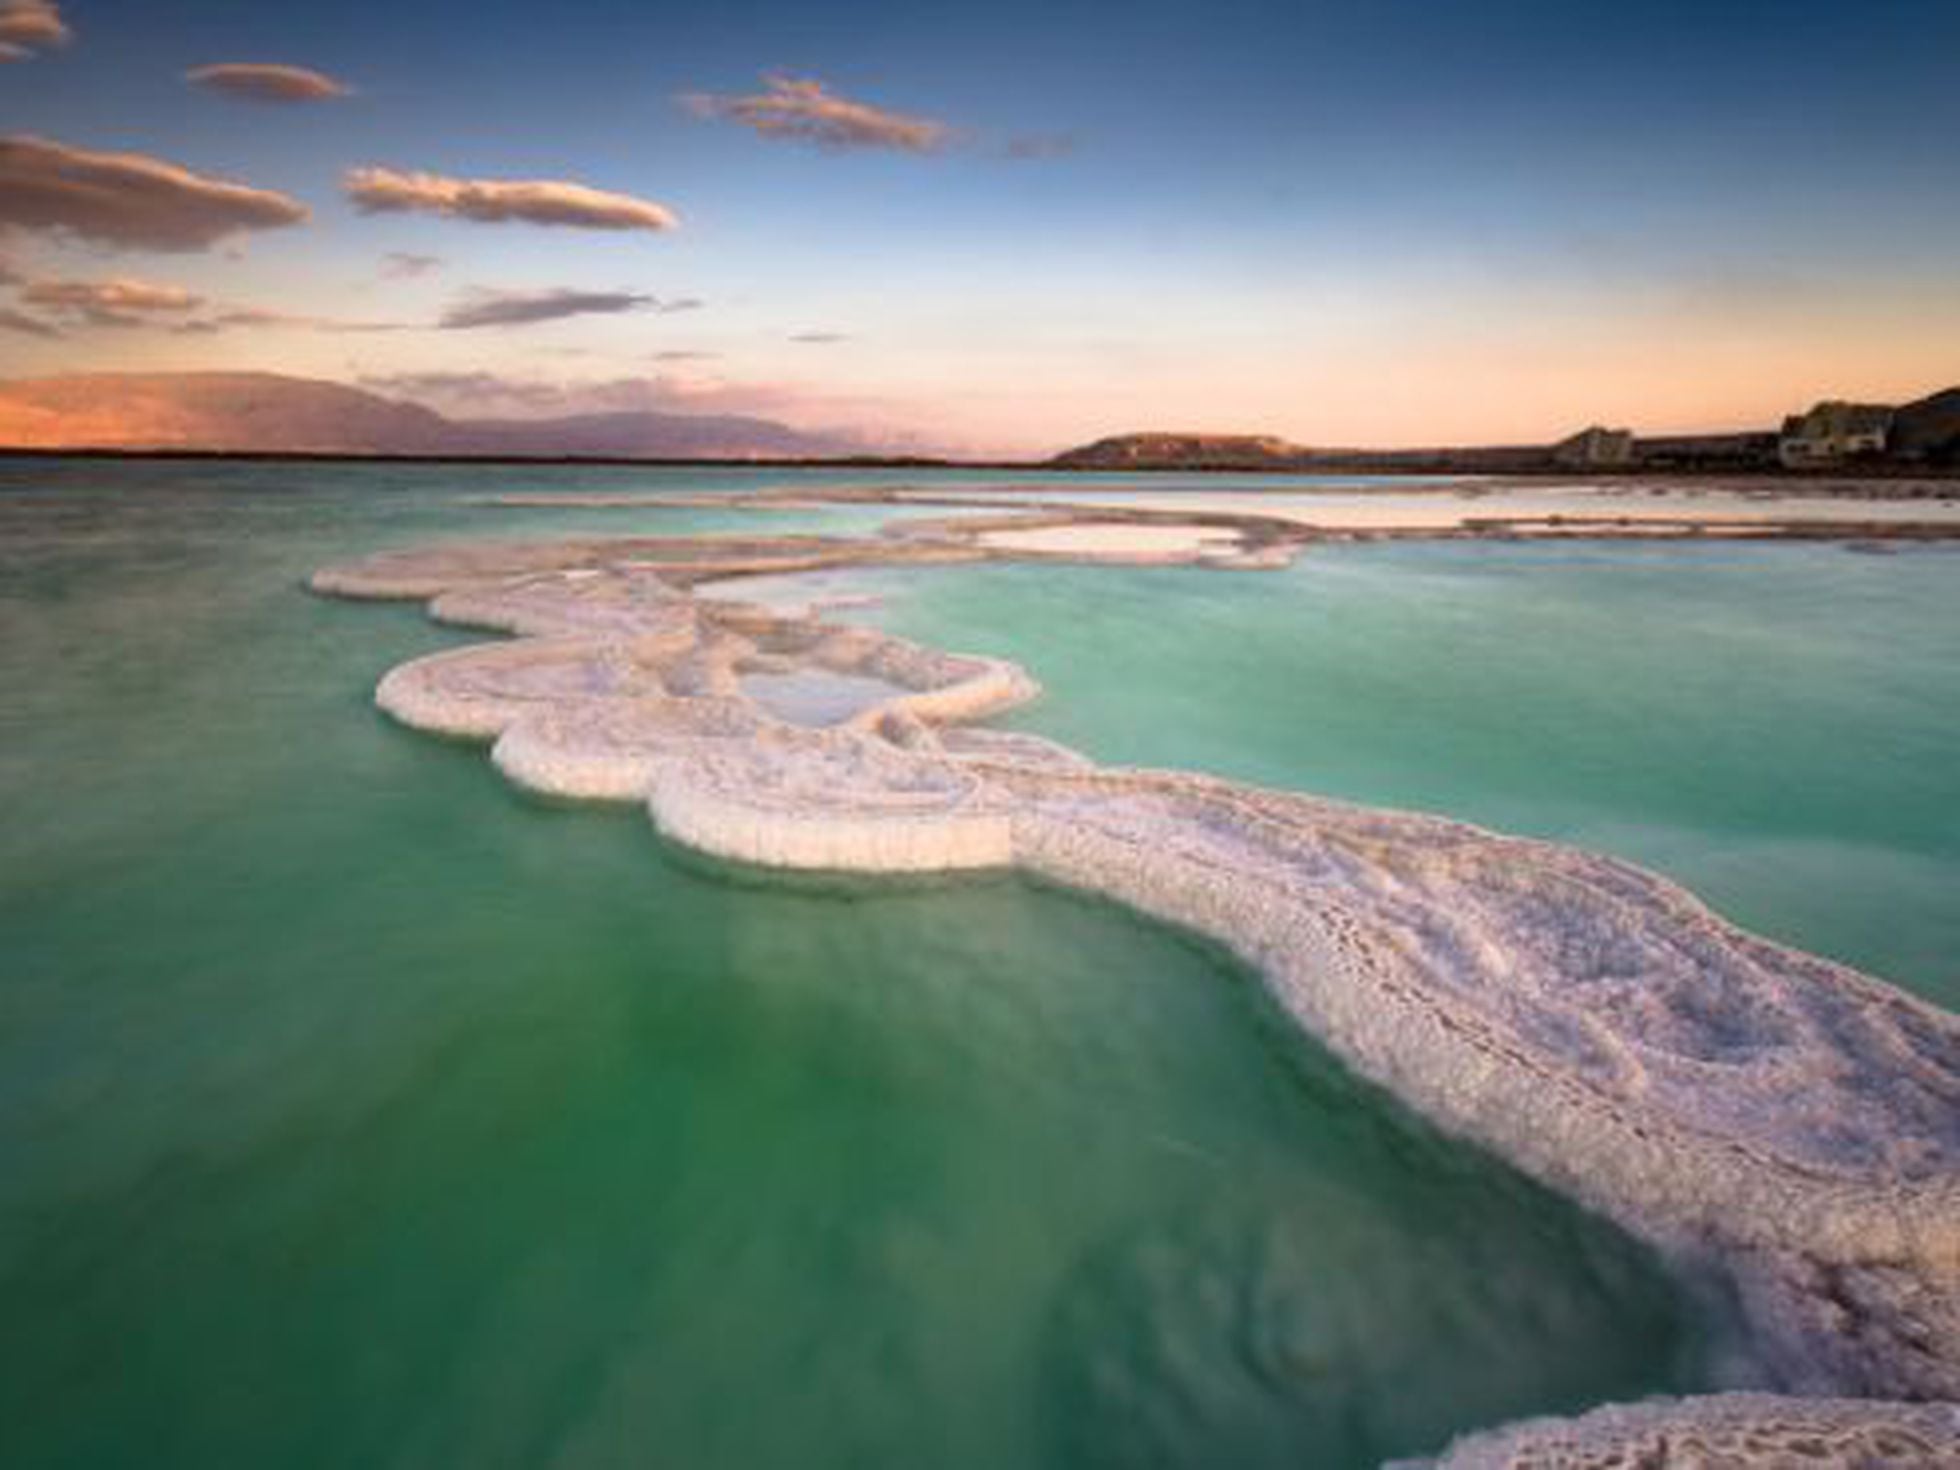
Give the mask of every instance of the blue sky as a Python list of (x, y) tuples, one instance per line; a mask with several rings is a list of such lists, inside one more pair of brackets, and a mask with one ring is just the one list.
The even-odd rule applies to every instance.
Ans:
[[(1950, 0), (1616, 5), (1532, 2), (912, 5), (349, 2), (314, 6), (73, 0), (58, 7), (73, 41), (0, 68), (0, 132), (149, 157), (293, 197), (312, 210), (304, 226), (243, 232), (201, 252), (162, 252), (9, 219), (0, 185), (0, 252), (24, 280), (137, 280), (196, 294), (206, 311), (256, 309), (267, 321), (190, 334), (175, 306), (113, 327), (59, 314), (0, 341), (14, 371), (252, 366), (388, 384), (461, 412), (508, 380), (528, 403), (610, 401), (749, 410), (971, 449), (1034, 449), (1142, 426), (1266, 430), (1321, 444), (1542, 438), (1596, 418), (1661, 430), (1759, 422), (1826, 392), (1896, 399), (1960, 379), (1960, 7)], [(563, 180), (671, 207), (679, 229), (625, 232), (354, 209), (342, 175), (367, 164), (469, 180)], [(827, 96), (946, 129), (937, 148), (817, 147), (680, 105), (682, 95), (759, 96), (767, 73), (817, 80)], [(461, 332), (431, 327), (459, 299), (570, 290), (697, 301)], [(316, 69), (354, 89), (341, 99), (276, 106), (186, 85), (186, 69), (215, 62), (277, 62)], [(379, 261), (402, 251), (441, 261), (415, 278), (384, 278)], [(269, 318), (303, 315), (400, 327), (357, 334)]]

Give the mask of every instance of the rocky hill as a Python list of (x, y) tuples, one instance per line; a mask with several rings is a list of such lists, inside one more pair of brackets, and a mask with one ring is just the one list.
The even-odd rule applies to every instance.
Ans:
[(1937, 463), (1960, 464), (1960, 387), (1948, 389), (1900, 407), (1894, 415), (1891, 439), (1895, 451)]
[(1145, 433), (1114, 435), (1058, 455), (1051, 463), (1058, 468), (1104, 469), (1143, 468), (1281, 468), (1310, 456), (1309, 450), (1273, 436), (1188, 433)]

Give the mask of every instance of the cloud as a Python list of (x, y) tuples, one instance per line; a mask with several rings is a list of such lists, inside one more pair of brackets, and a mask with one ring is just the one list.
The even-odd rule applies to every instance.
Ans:
[(33, 59), (34, 53), (23, 47), (13, 43), (0, 41), (0, 64), (25, 61)]
[(1032, 133), (1010, 136), (1001, 147), (1002, 156), (1013, 161), (1041, 161), (1067, 156), (1075, 151), (1078, 140), (1070, 133)]
[[(281, 328), (342, 333), (382, 332), (412, 329), (411, 324), (337, 319), (211, 301), (182, 287), (127, 278), (103, 280), (35, 279), (19, 286), (20, 302), (39, 309), (56, 320), (35, 319), (53, 335), (56, 322), (71, 326), (167, 330), (173, 334), (205, 336), (243, 328)], [(31, 330), (16, 324), (15, 330)]]
[(342, 180), (346, 193), (363, 213), (422, 212), (485, 223), (522, 222), (603, 230), (664, 232), (678, 227), (677, 214), (660, 203), (564, 181), (467, 180), (420, 172), (401, 172), (379, 166), (350, 169)]
[(51, 324), (13, 309), (0, 308), (0, 330), (44, 338), (57, 338), (62, 334)]
[(203, 305), (203, 298), (181, 287), (126, 278), (97, 281), (69, 280), (45, 280), (29, 282), (18, 293), (25, 304), (64, 315), (79, 322), (97, 326), (125, 327), (148, 325), (158, 318), (181, 317)]
[(648, 356), (650, 361), (670, 363), (717, 360), (721, 357), (721, 353), (705, 350), (672, 349), (654, 352)]
[(184, 74), (188, 82), (228, 97), (258, 102), (295, 103), (331, 100), (349, 96), (353, 89), (343, 82), (310, 68), (275, 63), (218, 63), (193, 68)]
[(923, 153), (938, 150), (952, 137), (952, 129), (939, 121), (902, 115), (836, 95), (816, 80), (771, 73), (764, 78), (766, 91), (758, 94), (731, 96), (697, 93), (682, 95), (681, 104), (699, 117), (736, 122), (769, 139), (811, 142), (831, 149), (884, 148)]
[(166, 251), (196, 251), (243, 232), (296, 225), (310, 217), (305, 206), (286, 195), (192, 172), (180, 165), (145, 155), (93, 151), (29, 135), (0, 135), (0, 228), (51, 230), (108, 245)]
[(793, 343), (804, 345), (832, 345), (850, 341), (849, 334), (824, 331), (807, 331), (790, 334), (788, 340)]
[(236, 329), (277, 328), (347, 334), (379, 333), (418, 330), (421, 324), (401, 322), (350, 320), (247, 307), (222, 310), (213, 315), (173, 324), (171, 331), (185, 335), (209, 335)]
[(390, 279), (412, 279), (440, 271), (446, 266), (444, 260), (438, 256), (405, 252), (390, 252), (381, 258), (380, 275)]
[(642, 293), (561, 288), (540, 291), (476, 292), (451, 305), (440, 317), (438, 325), (445, 329), (468, 329), (527, 325), (581, 315), (618, 313), (661, 308), (655, 297)]
[(72, 38), (72, 32), (64, 21), (54, 0), (0, 0), (0, 42), (11, 54), (4, 59), (21, 60), (34, 53), (66, 45)]

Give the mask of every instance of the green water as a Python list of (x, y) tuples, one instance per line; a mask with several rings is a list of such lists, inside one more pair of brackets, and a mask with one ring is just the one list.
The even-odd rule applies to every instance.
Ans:
[[(550, 809), (511, 793), (476, 751), (403, 732), (372, 713), (367, 693), (389, 663), (458, 639), (408, 609), (326, 603), (297, 586), (319, 562), (438, 535), (759, 526), (736, 511), (488, 511), (468, 499), (508, 489), (718, 489), (782, 482), (777, 474), (34, 463), (0, 468), (0, 1461), (10, 1466), (1366, 1465), (1505, 1417), (1701, 1383), (1705, 1327), (1642, 1250), (1347, 1078), (1220, 955), (1109, 907), (1008, 879), (944, 885), (779, 884), (664, 853), (637, 813)], [(1815, 927), (1840, 950), (1932, 987), (1955, 874), (1953, 776), (1922, 759), (1952, 726), (1951, 631), (1955, 562), (1820, 552), (1719, 568), (1585, 552), (1361, 550), (1318, 556), (1285, 577), (982, 568), (893, 582), (883, 618), (1029, 661), (1053, 691), (1026, 719), (1104, 755), (1195, 765), (1593, 835), (1740, 874), (1778, 933)], [(1676, 715), (1702, 690), (1716, 707), (1680, 730), (1631, 697), (1623, 674), (1700, 607), (1706, 628), (1677, 653)], [(1598, 660), (1561, 668), (1539, 616), (1621, 626)], [(1830, 688), (1775, 694), (1833, 667), (1850, 678), (1837, 718), (1810, 736), (1785, 727), (1831, 707)], [(1822, 653), (1801, 636), (1747, 637), (1796, 615), (1837, 630)], [(860, 529), (857, 510), (768, 516), (773, 527)], [(1509, 676), (1490, 686), (1468, 665), (1497, 651)], [(1837, 741), (1879, 741), (1853, 774)], [(1719, 735), (1719, 764), (1677, 763)]]
[(1865, 968), (1956, 1008), (1960, 995), (1960, 551), (1940, 546), (1884, 556), (1829, 546), (1382, 544), (1317, 549), (1281, 574), (1223, 574), (1203, 570), (989, 566), (935, 579), (889, 572), (865, 584), (886, 598), (871, 617), (915, 637), (1019, 659), (1053, 694), (1010, 720), (1113, 762), (1181, 766), (1376, 804), (1422, 809), (1615, 853), (1672, 875), (1745, 926)]

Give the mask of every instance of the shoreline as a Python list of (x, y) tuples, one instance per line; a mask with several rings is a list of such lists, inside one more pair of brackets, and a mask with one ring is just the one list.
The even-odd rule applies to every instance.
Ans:
[(1083, 479), (1153, 477), (1347, 478), (1361, 480), (1479, 480), (1522, 485), (1580, 480), (1628, 485), (1662, 482), (1809, 487), (1811, 492), (1846, 498), (1891, 498), (1905, 485), (1909, 495), (1960, 496), (1960, 465), (1882, 465), (1785, 470), (1705, 466), (1618, 469), (1512, 465), (1496, 468), (1475, 459), (1436, 459), (1400, 465), (1341, 458), (1293, 465), (1227, 464), (1096, 466), (1012, 458), (951, 459), (933, 456), (879, 455), (803, 458), (577, 455), (426, 454), (337, 450), (87, 446), (63, 447), (0, 445), (0, 461), (74, 460), (253, 463), (387, 463), (472, 466), (666, 468), (744, 470), (916, 470), (1057, 475)]
[[(1952, 499), (1838, 499), (1656, 483), (1637, 494), (1591, 482), (1564, 481), (1552, 488), (1454, 482), (1409, 489), (1325, 487), (1275, 491), (1232, 490), (1163, 492), (1129, 486), (1086, 501), (1065, 488), (1023, 484), (974, 491), (910, 486), (803, 486), (728, 492), (514, 492), (483, 496), (479, 505), (505, 509), (808, 511), (830, 506), (893, 506), (983, 513), (889, 521), (880, 532), (890, 539), (949, 541), (983, 554), (1123, 556), (1140, 563), (1197, 559), (1213, 565), (1263, 565), (1319, 542), (1367, 539), (1452, 539), (1820, 540), (1869, 545), (1960, 540), (1960, 486)], [(1864, 514), (1845, 515), (1847, 503), (1864, 507)], [(1099, 543), (1088, 532), (1107, 527)]]

